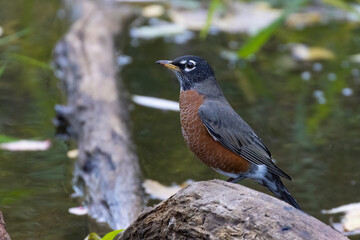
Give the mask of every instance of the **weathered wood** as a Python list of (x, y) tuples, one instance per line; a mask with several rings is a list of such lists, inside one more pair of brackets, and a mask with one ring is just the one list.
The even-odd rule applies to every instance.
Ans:
[(217, 180), (198, 182), (190, 185), (176, 194), (152, 208), (146, 209), (135, 222), (129, 226), (119, 239), (124, 240), (130, 240), (140, 239), (144, 240), (161, 239), (207, 239), (214, 240), (250, 239), (305, 240), (313, 239), (320, 240), (341, 240), (347, 238), (318, 220), (294, 208), (286, 203), (268, 195), (250, 189), (240, 185)]
[(118, 9), (111, 5), (110, 1), (77, 0), (76, 9), (81, 16), (72, 26), (62, 41), (57, 44), (55, 51), (55, 60), (58, 67), (57, 74), (61, 79), (65, 88), (68, 98), (68, 106), (56, 106), (58, 117), (70, 124), (69, 131), (78, 140), (79, 157), (76, 163), (74, 177), (75, 183), (85, 195), (85, 202), (91, 217), (106, 222), (114, 229), (125, 228), (137, 217), (142, 208), (142, 192), (139, 166), (137, 157), (134, 153), (127, 122), (129, 118), (127, 104), (124, 99), (125, 91), (120, 87), (121, 99), (118, 95), (118, 87), (114, 59), (114, 47), (113, 38), (125, 17), (129, 15), (128, 9)]
[(0, 210), (0, 240), (11, 240), (9, 235), (6, 230), (6, 226), (5, 222), (3, 218), (2, 212)]

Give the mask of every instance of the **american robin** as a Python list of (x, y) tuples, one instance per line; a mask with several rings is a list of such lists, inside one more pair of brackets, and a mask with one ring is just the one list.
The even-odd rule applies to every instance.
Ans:
[(296, 201), (291, 195), (280, 179), (282, 177), (292, 181), (291, 177), (275, 165), (270, 152), (259, 137), (252, 129), (234, 110), (230, 105), (224, 96), (216, 80), (214, 72), (211, 66), (203, 59), (196, 56), (188, 55), (177, 58), (172, 61), (164, 60), (160, 60), (156, 62), (172, 70), (176, 75), (180, 84), (180, 96), (179, 100), (180, 108), (180, 118), (182, 131), (185, 141), (192, 152), (202, 161), (217, 172), (228, 177), (230, 182), (238, 182), (246, 178), (253, 179), (260, 184), (266, 187), (278, 197), (298, 209), (300, 208)]

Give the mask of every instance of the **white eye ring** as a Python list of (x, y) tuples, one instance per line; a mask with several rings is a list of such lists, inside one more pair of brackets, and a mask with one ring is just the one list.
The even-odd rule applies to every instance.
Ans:
[(188, 72), (189, 72), (195, 69), (196, 68), (195, 65), (196, 67), (196, 62), (192, 60), (190, 60), (186, 63), (185, 64), (185, 71)]

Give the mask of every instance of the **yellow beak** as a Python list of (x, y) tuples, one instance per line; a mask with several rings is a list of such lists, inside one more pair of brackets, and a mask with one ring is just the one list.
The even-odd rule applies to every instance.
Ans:
[(172, 61), (166, 60), (160, 60), (155, 62), (158, 64), (160, 64), (172, 70), (176, 71), (180, 71), (180, 68), (177, 66), (173, 64), (172, 65)]

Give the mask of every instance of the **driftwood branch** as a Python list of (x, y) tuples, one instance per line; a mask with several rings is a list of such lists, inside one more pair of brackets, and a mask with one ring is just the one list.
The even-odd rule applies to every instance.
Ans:
[(11, 240), (9, 235), (6, 230), (6, 226), (5, 222), (3, 218), (2, 212), (0, 210), (0, 240)]
[(142, 213), (136, 221), (129, 226), (119, 239), (123, 240), (138, 239), (146, 240), (159, 239), (207, 239), (214, 240), (250, 239), (283, 240), (287, 239), (296, 240), (300, 239), (305, 240), (313, 239), (320, 240), (341, 240), (347, 238), (318, 220), (296, 209), (284, 202), (270, 196), (239, 185), (218, 180), (199, 182), (192, 184), (153, 208), (149, 208)]
[[(62, 41), (57, 44), (55, 51), (55, 60), (58, 68), (57, 73), (65, 87), (68, 99), (67, 106), (56, 106), (58, 118), (70, 124), (69, 131), (78, 141), (79, 156), (75, 168), (74, 179), (77, 186), (82, 188), (90, 216), (96, 219), (107, 222), (114, 229), (125, 228), (137, 217), (142, 208), (142, 190), (139, 176), (140, 171), (137, 157), (134, 153), (127, 123), (129, 117), (127, 104), (124, 98), (125, 91), (117, 85), (116, 70), (114, 60), (114, 45), (113, 38), (119, 29), (122, 20), (129, 15), (128, 9), (118, 9), (110, 5), (108, 1), (103, 1), (98, 4), (94, 1), (78, 0), (76, 10), (81, 13), (79, 18), (72, 26)], [(119, 98), (118, 89), (122, 93)]]

